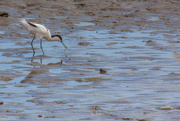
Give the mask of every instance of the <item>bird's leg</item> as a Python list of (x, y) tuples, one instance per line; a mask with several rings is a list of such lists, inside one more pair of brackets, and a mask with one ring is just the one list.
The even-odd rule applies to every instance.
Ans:
[(42, 45), (42, 39), (40, 39), (40, 46), (43, 53), (44, 56), (44, 53)]
[(35, 53), (33, 53), (33, 55), (31, 59), (31, 64), (33, 62)]
[(33, 42), (35, 38), (35, 36), (34, 36), (31, 42), (31, 45), (33, 50), (33, 54), (34, 56), (35, 52), (33, 45)]

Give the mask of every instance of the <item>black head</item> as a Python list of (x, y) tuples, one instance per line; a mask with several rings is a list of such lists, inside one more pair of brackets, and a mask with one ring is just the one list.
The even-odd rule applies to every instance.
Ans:
[(53, 35), (50, 37), (55, 38), (53, 37), (57, 37), (61, 40), (59, 41), (62, 41), (62, 37), (59, 35)]
[(58, 42), (59, 40), (67, 50), (67, 48), (66, 45), (63, 43), (62, 38), (60, 35), (52, 35), (51, 38), (55, 38), (55, 37), (59, 38)]

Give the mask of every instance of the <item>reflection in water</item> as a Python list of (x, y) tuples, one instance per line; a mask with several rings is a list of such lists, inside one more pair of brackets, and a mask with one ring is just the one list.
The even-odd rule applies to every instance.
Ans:
[(63, 62), (63, 60), (59, 61), (61, 62), (53, 63), (49, 63), (46, 65), (57, 65), (62, 66)]
[[(34, 52), (31, 58), (31, 63), (33, 63), (34, 59), (38, 59), (35, 57), (35, 53)], [(42, 65), (42, 60), (43, 56), (39, 56), (40, 58), (40, 62)]]
[[(63, 60), (59, 61), (61, 62), (53, 63), (52, 63), (45, 64), (49, 66), (42, 66), (42, 63), (43, 58), (46, 58), (46, 56), (41, 55), (40, 57), (39, 55), (40, 62), (41, 64), (36, 64), (32, 65), (35, 67), (33, 68), (32, 69), (28, 75), (20, 82), (23, 83), (31, 83), (37, 81), (37, 79), (41, 78), (41, 77), (40, 75), (47, 73), (51, 72), (50, 71), (50, 69), (45, 67), (52, 66), (62, 66), (63, 62)], [(31, 57), (31, 62), (33, 62), (33, 60), (38, 58), (39, 57), (35, 57), (33, 53), (32, 59)], [(43, 79), (39, 79), (41, 80)]]
[[(41, 61), (45, 58), (51, 58), (51, 56), (47, 56), (43, 54), (44, 55), (35, 56), (35, 54), (34, 52), (31, 58), (31, 63), (33, 63), (35, 59), (38, 59), (39, 57), (40, 60), (41, 65), (43, 62)], [(64, 57), (68, 57), (66, 51), (68, 49), (64, 49), (63, 53), (64, 51)], [(58, 63), (60, 63), (59, 61)], [(61, 59), (61, 61), (62, 61), (62, 60)], [(55, 62), (55, 64), (56, 64), (56, 63)]]
[[(60, 60), (60, 62), (56, 62), (54, 63), (50, 62), (45, 64), (44, 62), (43, 64), (43, 59), (48, 60), (48, 59), (53, 60), (55, 59), (53, 58), (51, 58), (47, 56), (42, 55), (38, 56), (33, 56), (31, 59), (31, 64), (32, 62), (34, 67), (38, 66), (38, 67), (43, 65), (41, 64), (46, 65), (53, 65), (54, 66), (55, 65), (62, 66), (63, 62), (63, 60)], [(41, 60), (38, 62), (34, 62), (34, 60), (39, 60), (37, 59)]]

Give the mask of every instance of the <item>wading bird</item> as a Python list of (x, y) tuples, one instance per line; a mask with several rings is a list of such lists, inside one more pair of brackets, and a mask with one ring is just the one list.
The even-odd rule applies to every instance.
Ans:
[(44, 26), (43, 25), (31, 22), (27, 22), (25, 19), (21, 19), (23, 20), (20, 20), (20, 22), (27, 30), (27, 32), (28, 30), (30, 34), (34, 35), (33, 40), (32, 38), (31, 45), (33, 50), (33, 54), (35, 54), (35, 51), (33, 47), (33, 42), (35, 38), (40, 38), (40, 46), (43, 53), (44, 56), (44, 53), (42, 45), (42, 38), (43, 38), (49, 41), (57, 41), (61, 42), (66, 49), (67, 49), (66, 45), (63, 43), (62, 38), (60, 35), (51, 35), (50, 31)]

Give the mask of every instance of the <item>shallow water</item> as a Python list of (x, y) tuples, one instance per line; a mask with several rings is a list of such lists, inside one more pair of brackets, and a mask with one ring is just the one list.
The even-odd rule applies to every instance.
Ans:
[[(63, 120), (123, 120), (123, 118), (130, 118), (131, 120), (144, 119), (156, 120), (160, 121), (166, 120), (179, 119), (179, 110), (174, 108), (179, 107), (180, 100), (179, 91), (180, 91), (179, 84), (180, 73), (178, 53), (178, 49), (179, 43), (174, 43), (180, 40), (176, 37), (177, 33), (172, 33), (161, 32), (155, 29), (140, 29), (138, 28), (122, 32), (121, 31), (98, 29), (100, 30), (93, 29), (94, 23), (88, 22), (75, 23), (75, 26), (91, 28), (91, 30), (79, 30), (66, 35), (64, 41), (68, 48), (66, 51), (60, 43), (43, 41), (43, 46), (45, 53), (43, 57), (40, 47), (38, 38), (34, 43), (36, 53), (34, 58), (30, 44), (31, 38), (20, 37), (16, 40), (7, 38), (1, 39), (0, 62), (0, 68), (1, 76), (11, 77), (11, 81), (0, 81), (0, 90), (1, 100), (4, 104), (1, 107), (1, 114), (2, 118), (15, 120), (26, 119), (33, 119), (42, 120), (38, 115), (42, 115), (42, 119), (47, 118), (54, 120), (62, 119)], [(174, 110), (159, 110), (158, 108), (165, 106), (172, 106)], [(103, 68), (107, 70), (107, 74), (100, 74), (99, 69)], [(89, 42), (89, 45), (78, 45), (79, 42)], [(156, 20), (156, 18), (150, 18), (150, 20)], [(0, 34), (5, 34), (1, 30)]]

